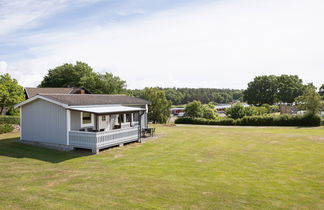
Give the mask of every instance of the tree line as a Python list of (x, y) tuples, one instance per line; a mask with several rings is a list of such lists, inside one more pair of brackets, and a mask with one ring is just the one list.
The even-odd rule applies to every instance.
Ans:
[[(228, 103), (238, 101), (245, 101), (251, 104), (259, 106), (263, 104), (274, 104), (279, 102), (290, 103), (294, 102), (296, 98), (302, 95), (308, 87), (315, 88), (312, 84), (304, 85), (301, 79), (294, 75), (286, 75), (276, 76), (272, 75), (266, 76), (259, 76), (249, 83), (247, 90), (204, 88), (162, 88), (160, 87), (131, 90), (127, 89), (126, 82), (119, 77), (109, 73), (100, 73), (96, 72), (87, 64), (83, 62), (77, 62), (74, 64), (67, 63), (49, 70), (39, 85), (39, 87), (83, 87), (95, 94), (125, 94), (149, 100), (153, 103), (149, 110), (149, 119), (155, 122), (164, 123), (169, 116), (169, 111), (171, 104), (175, 105), (186, 104), (193, 101), (199, 101), (203, 104), (214, 103)], [(9, 74), (0, 75), (0, 111), (6, 108), (12, 111), (14, 105), (24, 100), (24, 96), (23, 87), (18, 84), (17, 80), (11, 78)], [(320, 88), (318, 93), (324, 98), (324, 83)], [(205, 105), (204, 109), (206, 113), (210, 112)]]
[[(211, 102), (218, 104), (221, 103), (230, 103), (234, 101), (242, 101), (243, 97), (243, 90), (231, 89), (227, 89), (205, 88), (164, 88), (158, 87), (156, 88), (164, 91), (167, 99), (171, 101), (173, 105), (183, 105), (193, 101), (197, 100), (204, 104), (207, 104)], [(137, 90), (128, 90), (131, 95), (137, 96), (141, 95), (141, 90), (135, 89)]]

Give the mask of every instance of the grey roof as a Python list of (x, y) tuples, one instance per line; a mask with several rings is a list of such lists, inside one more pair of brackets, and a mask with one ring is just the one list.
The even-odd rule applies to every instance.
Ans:
[(149, 101), (142, 99), (134, 97), (123, 95), (116, 95), (94, 94), (39, 94), (39, 95), (56, 101), (70, 106), (77, 105), (103, 105), (112, 104), (133, 105), (140, 105), (151, 104)]
[(25, 91), (27, 95), (27, 98), (30, 98), (38, 94), (73, 94), (77, 91), (83, 89), (87, 92), (85, 93), (90, 93), (89, 91), (83, 88), (39, 88), (31, 87), (27, 87), (26, 86)]

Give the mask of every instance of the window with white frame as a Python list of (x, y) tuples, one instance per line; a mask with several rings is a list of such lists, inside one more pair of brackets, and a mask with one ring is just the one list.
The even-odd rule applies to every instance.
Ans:
[(101, 119), (104, 123), (106, 120), (106, 115), (102, 115), (104, 116), (101, 116)]
[(82, 127), (90, 126), (93, 125), (93, 117), (91, 113), (83, 112), (81, 112), (81, 123)]

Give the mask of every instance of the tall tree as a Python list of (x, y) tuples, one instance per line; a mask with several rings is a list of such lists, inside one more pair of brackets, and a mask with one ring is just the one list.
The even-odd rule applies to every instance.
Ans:
[(255, 77), (253, 81), (249, 83), (248, 84), (248, 88), (243, 92), (244, 96), (244, 100), (248, 102), (246, 103), (257, 105), (267, 104), (271, 104), (271, 105), (277, 102), (278, 100), (277, 96), (278, 88), (278, 82), (277, 77), (273, 75), (268, 75), (270, 76), (261, 76)]
[(187, 117), (198, 118), (203, 117), (204, 112), (203, 111), (203, 107), (200, 101), (195, 100), (191, 102), (186, 105), (185, 110), (185, 114)]
[(19, 85), (16, 79), (12, 79), (10, 75), (8, 74), (3, 74), (5, 75), (0, 75), (0, 114), (2, 114), (5, 107), (7, 108), (11, 108), (16, 104), (24, 100), (24, 92), (23, 87)]
[(295, 100), (295, 98), (303, 94), (305, 87), (303, 84), (302, 80), (296, 75), (282, 75), (277, 77), (278, 85), (278, 91), (277, 95), (278, 101), (286, 103), (293, 103)]
[(308, 114), (314, 115), (319, 114), (321, 110), (323, 105), (321, 103), (321, 99), (320, 95), (316, 92), (316, 88), (311, 84), (306, 87), (304, 94), (296, 98), (296, 102), (300, 110), (306, 110)]
[(71, 64), (67, 63), (57, 67), (53, 69), (50, 69), (39, 86), (42, 87), (79, 87), (83, 86), (86, 82), (86, 81), (90, 79), (95, 79), (96, 75), (93, 71), (93, 69), (87, 64), (79, 61), (75, 63), (77, 64)]
[(166, 96), (164, 91), (157, 88), (145, 88), (140, 97), (144, 99), (148, 100), (152, 103), (149, 107), (148, 112), (148, 119), (154, 123), (166, 123), (170, 115), (171, 101), (167, 100)]
[(85, 87), (89, 89), (92, 93), (101, 94), (116, 94), (123, 93), (127, 90), (125, 90), (126, 86), (126, 82), (122, 80), (117, 76), (112, 75), (114, 74), (108, 73), (100, 74), (96, 73), (96, 75), (92, 77), (86, 78), (85, 79), (81, 81), (82, 87)]
[(109, 94), (124, 93), (126, 86), (126, 82), (122, 80), (118, 77), (110, 73), (106, 73), (102, 74), (94, 72), (92, 68), (87, 64), (79, 61), (74, 64), (64, 64), (53, 69), (50, 69), (39, 86), (42, 87), (82, 87), (86, 88), (92, 92), (92, 93)]

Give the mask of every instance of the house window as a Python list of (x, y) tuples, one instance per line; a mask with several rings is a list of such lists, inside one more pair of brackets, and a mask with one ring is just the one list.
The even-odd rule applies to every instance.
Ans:
[(126, 122), (131, 122), (131, 113), (127, 113), (126, 116)]
[(102, 121), (106, 121), (106, 116), (105, 115), (101, 117)]
[(83, 125), (87, 125), (92, 124), (92, 118), (91, 113), (83, 112), (82, 113), (82, 123)]

